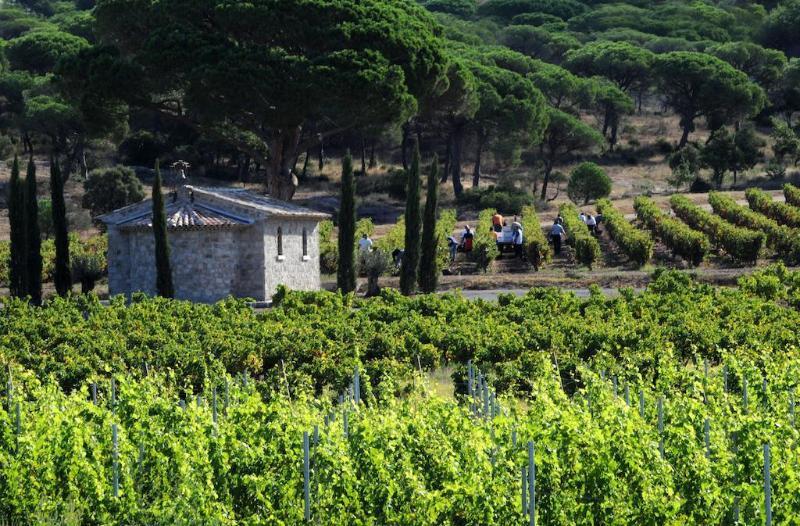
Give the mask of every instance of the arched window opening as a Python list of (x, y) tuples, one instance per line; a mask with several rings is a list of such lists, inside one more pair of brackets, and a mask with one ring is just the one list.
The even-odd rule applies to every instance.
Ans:
[(303, 227), (302, 234), (302, 242), (303, 256), (306, 257), (308, 256), (308, 236), (307, 229)]
[(283, 238), (282, 227), (278, 227), (277, 232), (277, 246), (278, 256), (283, 256)]

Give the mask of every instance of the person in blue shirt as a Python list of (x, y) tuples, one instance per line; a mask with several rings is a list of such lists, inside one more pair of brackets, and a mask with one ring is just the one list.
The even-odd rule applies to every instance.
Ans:
[(561, 250), (562, 240), (567, 235), (563, 227), (557, 219), (551, 228), (550, 233), (550, 238), (552, 242), (554, 247), (554, 251), (555, 255), (559, 255)]

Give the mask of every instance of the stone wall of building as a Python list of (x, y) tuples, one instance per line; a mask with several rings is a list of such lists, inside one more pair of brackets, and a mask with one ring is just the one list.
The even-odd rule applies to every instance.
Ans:
[[(242, 229), (224, 229), (178, 230), (169, 232), (170, 256), (176, 298), (200, 302), (214, 302), (231, 295), (246, 296), (263, 299), (263, 272), (259, 257), (252, 266), (243, 264), (242, 256), (249, 257), (248, 250), (240, 251), (241, 247), (250, 247), (250, 252), (260, 245), (260, 237), (253, 227)], [(109, 288), (111, 294), (143, 292), (149, 295), (155, 295), (156, 272), (155, 267), (153, 234), (151, 230), (119, 231), (116, 241), (109, 240), (109, 253), (114, 255), (109, 260)], [(247, 244), (239, 242), (242, 237), (246, 238)], [(126, 262), (122, 254), (127, 254)]]
[[(312, 219), (289, 219), (274, 218), (260, 221), (249, 227), (187, 230), (169, 230), (170, 255), (176, 298), (201, 302), (213, 302), (231, 295), (259, 300), (270, 299), (281, 284), (297, 290), (315, 290), (320, 288), (319, 245), (318, 222)], [(129, 294), (139, 291), (154, 296), (156, 279), (152, 230), (120, 230), (112, 226), (109, 230), (109, 294)], [(282, 243), (282, 255), (278, 255), (278, 231), (280, 227)]]
[[(320, 289), (319, 244), (318, 221), (310, 219), (296, 219), (272, 218), (263, 223), (265, 246), (266, 297), (271, 298), (280, 284), (296, 290), (315, 290)], [(278, 252), (278, 228), (281, 228), (283, 251), (281, 256)], [(303, 239), (303, 233), (304, 229), (306, 234), (306, 248), (304, 254)]]

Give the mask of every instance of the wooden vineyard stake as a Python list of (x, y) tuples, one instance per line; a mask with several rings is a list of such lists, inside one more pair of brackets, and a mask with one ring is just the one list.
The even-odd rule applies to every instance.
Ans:
[(664, 446), (663, 431), (664, 427), (663, 416), (663, 396), (658, 398), (657, 407), (658, 428), (659, 438), (659, 449), (662, 460), (665, 456), (664, 451)]
[(765, 443), (763, 447), (764, 451), (764, 484), (765, 506), (765, 526), (771, 526), (772, 522), (771, 486), (771, 452), (769, 443)]
[(119, 495), (119, 483), (118, 440), (118, 431), (117, 424), (112, 424), (112, 485), (113, 495), (116, 499)]
[(303, 465), (304, 487), (304, 517), (306, 522), (311, 521), (311, 508), (310, 485), (310, 462), (309, 439), (309, 435), (306, 430), (303, 434)]
[(535, 456), (534, 443), (530, 440), (528, 443), (528, 462), (529, 480), (528, 484), (529, 494), (528, 500), (529, 506), (529, 526), (535, 526), (536, 522), (535, 493), (535, 476), (536, 472), (535, 467)]

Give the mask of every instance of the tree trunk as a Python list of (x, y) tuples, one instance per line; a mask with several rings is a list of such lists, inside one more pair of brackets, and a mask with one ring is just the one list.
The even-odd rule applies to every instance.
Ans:
[(301, 180), (305, 180), (307, 176), (307, 171), (309, 162), (310, 154), (311, 156), (310, 148), (306, 150), (305, 157), (302, 170), (300, 177)]
[(376, 140), (372, 140), (371, 142), (371, 146), (369, 160), (369, 168), (372, 169), (376, 168), (377, 166), (376, 151), (375, 152), (376, 144)]
[(410, 135), (410, 122), (405, 122), (402, 127), (401, 153), (403, 169), (407, 171), (408, 169), (408, 162), (407, 155), (408, 143)]
[(542, 187), (540, 197), (541, 200), (544, 201), (547, 199), (547, 192), (549, 180), (552, 170), (553, 164), (551, 160), (545, 161), (545, 169), (543, 175)]
[(461, 195), (463, 191), (462, 178), (462, 152), (464, 133), (463, 125), (459, 125), (452, 131), (452, 147), (451, 174), (454, 192), (457, 197)]
[(476, 153), (474, 166), (473, 173), (473, 177), (472, 186), (475, 188), (479, 187), (480, 180), (481, 176), (481, 172), (482, 152), (483, 151), (486, 139), (486, 134), (482, 132), (478, 132), (477, 137)]
[(324, 167), (324, 146), (323, 139), (320, 137), (319, 143), (320, 142), (319, 150), (318, 155), (319, 153), (318, 162), (318, 171), (321, 173)]
[(292, 164), (298, 144), (300, 135), (300, 126), (279, 130), (270, 143), (270, 162), (267, 172), (266, 189), (271, 196), (283, 200), (291, 200), (297, 187), (297, 180), (291, 170)]
[(361, 151), (361, 175), (366, 177), (367, 173), (366, 150), (366, 141), (362, 134), (361, 139), (361, 145), (360, 143)]
[(688, 137), (691, 132), (692, 124), (691, 122), (687, 122), (682, 125), (683, 130), (681, 138), (678, 145), (678, 149), (682, 148), (686, 145), (688, 141)]
[(450, 175), (450, 171), (452, 152), (452, 138), (449, 134), (446, 140), (446, 149), (444, 161), (444, 167), (442, 175), (439, 183), (445, 183), (448, 179)]

